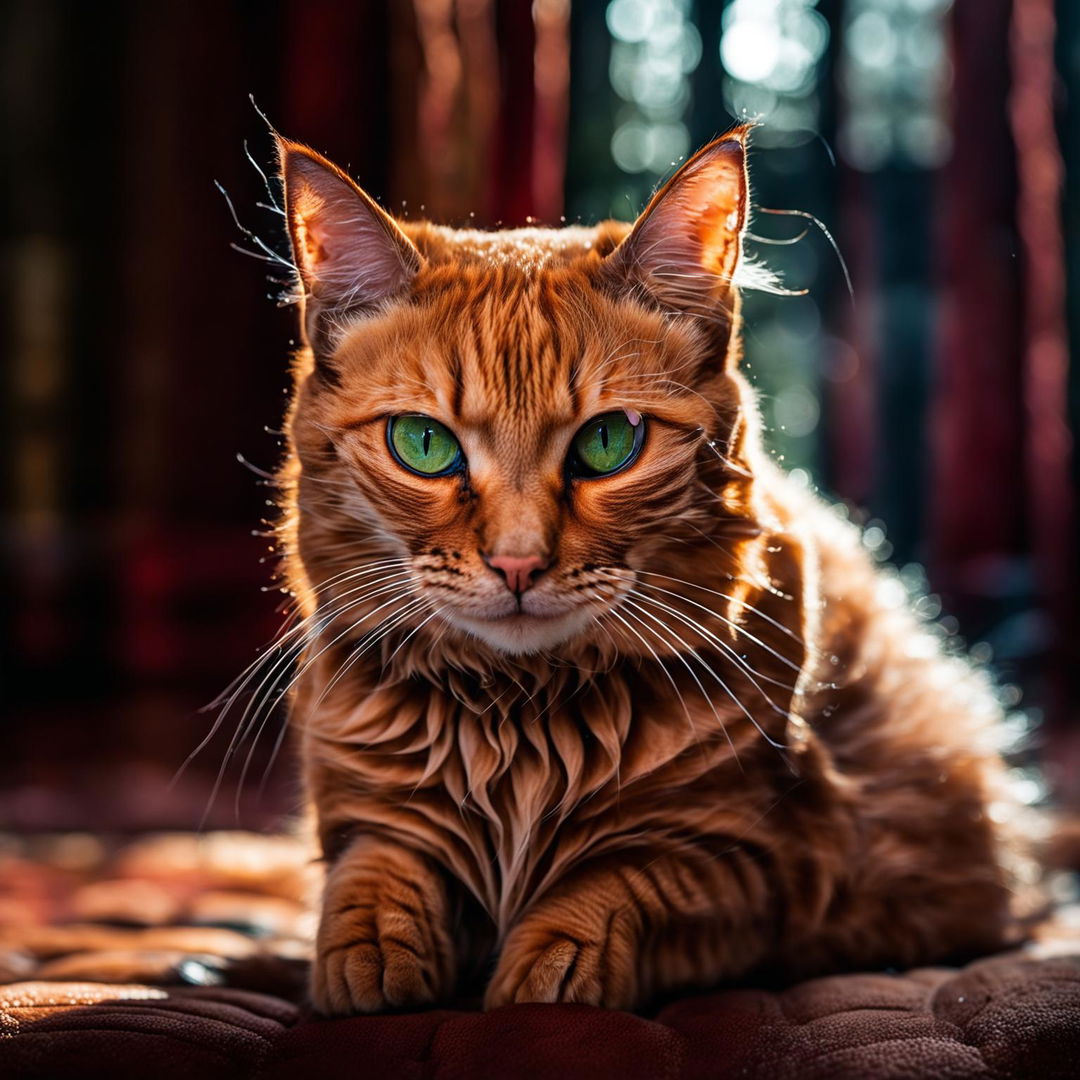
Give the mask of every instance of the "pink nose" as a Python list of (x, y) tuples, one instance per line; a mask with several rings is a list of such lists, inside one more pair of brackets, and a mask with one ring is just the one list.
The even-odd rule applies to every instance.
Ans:
[(516, 557), (510, 556), (496, 556), (485, 559), (488, 565), (503, 576), (509, 589), (516, 594), (520, 594), (528, 590), (534, 583), (534, 579), (547, 565), (547, 561), (539, 556)]

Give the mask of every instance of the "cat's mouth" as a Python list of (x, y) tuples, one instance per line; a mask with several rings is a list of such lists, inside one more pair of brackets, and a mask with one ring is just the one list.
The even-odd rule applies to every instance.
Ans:
[(510, 611), (483, 616), (456, 612), (451, 620), (468, 633), (480, 639), (493, 648), (512, 654), (523, 654), (547, 650), (563, 644), (579, 634), (594, 620), (595, 613), (587, 608), (575, 607), (568, 610), (532, 612), (518, 608)]

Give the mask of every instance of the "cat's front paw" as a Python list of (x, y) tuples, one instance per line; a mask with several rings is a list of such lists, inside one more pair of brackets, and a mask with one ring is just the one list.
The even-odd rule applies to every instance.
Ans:
[(333, 1016), (424, 1006), (447, 994), (451, 980), (450, 947), (444, 933), (415, 902), (382, 897), (373, 901), (355, 901), (325, 912), (319, 930), (311, 984), (312, 1001), (318, 1012)]
[(633, 953), (629, 942), (620, 941), (609, 933), (594, 938), (573, 936), (555, 929), (521, 926), (509, 936), (485, 996), (485, 1009), (516, 1003), (545, 1003), (568, 1002), (596, 1005), (611, 1008), (632, 1008), (636, 1002), (636, 978)]

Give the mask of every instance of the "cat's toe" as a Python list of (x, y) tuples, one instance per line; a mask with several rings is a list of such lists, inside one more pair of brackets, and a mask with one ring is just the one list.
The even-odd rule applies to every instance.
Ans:
[(329, 949), (316, 958), (312, 980), (312, 1000), (317, 1012), (330, 1016), (378, 1012), (390, 1009), (428, 1005), (436, 999), (435, 983), (430, 964), (406, 943), (383, 938), (351, 941)]
[(567, 1002), (615, 1007), (627, 1007), (631, 1001), (620, 985), (624, 980), (605, 979), (603, 947), (596, 943), (553, 933), (539, 938), (524, 952), (505, 952), (485, 995), (485, 1007), (489, 1009), (512, 1003), (548, 1003)]
[(324, 921), (320, 929), (311, 983), (312, 1000), (317, 1011), (326, 1015), (347, 1015), (426, 1005), (434, 1001), (450, 977), (445, 958), (446, 952), (431, 927), (418, 921), (395, 905), (352, 904)]

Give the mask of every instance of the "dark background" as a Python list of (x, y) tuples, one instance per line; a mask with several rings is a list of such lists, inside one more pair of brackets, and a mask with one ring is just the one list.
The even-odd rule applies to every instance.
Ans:
[[(0, 826), (24, 829), (190, 827), (201, 819), (227, 744), (228, 727), (172, 786), (175, 770), (208, 730), (214, 714), (200, 712), (274, 634), (281, 620), (267, 539), (258, 535), (272, 493), (236, 457), (268, 470), (276, 467), (295, 312), (277, 303), (280, 273), (229, 246), (254, 246), (236, 227), (214, 180), (226, 189), (243, 224), (279, 252), (284, 240), (254, 162), (270, 169), (270, 137), (248, 94), (281, 131), (330, 155), (394, 212), (486, 226), (633, 216), (676, 160), (742, 117), (762, 119), (751, 161), (757, 207), (813, 213), (831, 233), (851, 274), (853, 299), (825, 229), (803, 217), (758, 212), (750, 246), (805, 296), (750, 296), (747, 306), (748, 359), (775, 452), (807, 482), (858, 507), (875, 550), (997, 670), (1016, 719), (1063, 801), (1080, 804), (1073, 453), (1080, 316), (1080, 6), (1069, 0), (716, 0), (406, 0), (114, 3), (7, 0), (0, 5), (2, 242), (0, 449), (3, 699), (8, 709), (0, 727)], [(243, 824), (270, 824), (295, 805), (295, 783), (288, 758), (277, 763), (262, 796), (251, 781), (237, 803)], [(230, 763), (208, 821), (233, 822), (238, 762)], [(279, 720), (256, 751), (256, 779)]]

